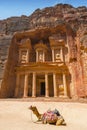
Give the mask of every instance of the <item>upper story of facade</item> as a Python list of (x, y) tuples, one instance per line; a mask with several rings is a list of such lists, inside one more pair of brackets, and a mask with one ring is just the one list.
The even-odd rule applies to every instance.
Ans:
[(38, 39), (37, 36), (33, 39), (29, 37), (23, 38), (17, 42), (18, 46), (18, 64), (22, 65), (30, 63), (40, 63), (38, 62), (45, 63), (62, 63), (69, 62), (69, 55), (70, 51), (69, 46), (67, 40), (68, 39), (65, 32), (57, 32), (57, 33), (49, 35), (48, 37), (43, 36), (42, 38), (38, 36)]
[(33, 30), (31, 30), (27, 32), (23, 32), (15, 34), (13, 39), (16, 38), (14, 39), (16, 40), (12, 40), (16, 43), (18, 52), (17, 50), (18, 55), (17, 59), (18, 61), (18, 65), (26, 65), (34, 63), (34, 64), (41, 63), (46, 63), (54, 64), (69, 63), (70, 61), (70, 60), (74, 59), (76, 50), (75, 46), (73, 42), (73, 33), (69, 31), (71, 31), (72, 30), (67, 31), (66, 27), (61, 26), (63, 27), (49, 28), (41, 28)]
[(28, 38), (29, 39), (24, 39), (21, 41), (21, 45), (19, 45), (19, 63), (22, 64), (33, 62), (65, 62), (65, 47), (66, 49), (65, 44), (66, 44), (64, 40), (65, 39), (58, 39), (58, 37), (56, 36), (52, 37), (51, 35), (49, 38), (49, 41), (48, 42), (44, 42), (44, 40), (42, 40), (42, 39), (33, 45), (31, 42), (32, 41)]

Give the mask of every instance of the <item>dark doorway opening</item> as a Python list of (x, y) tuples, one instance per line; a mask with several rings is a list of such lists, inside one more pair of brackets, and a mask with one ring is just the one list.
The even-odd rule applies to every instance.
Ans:
[(41, 92), (41, 96), (45, 96), (45, 82), (41, 82), (41, 91), (40, 94)]

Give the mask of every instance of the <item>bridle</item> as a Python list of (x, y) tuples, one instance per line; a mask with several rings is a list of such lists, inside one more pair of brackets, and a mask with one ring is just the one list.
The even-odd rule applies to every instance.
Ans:
[[(41, 121), (41, 120), (34, 121), (33, 119), (32, 112), (31, 110), (31, 120), (32, 122), (37, 124), (41, 124)], [(40, 123), (38, 123), (39, 121)]]

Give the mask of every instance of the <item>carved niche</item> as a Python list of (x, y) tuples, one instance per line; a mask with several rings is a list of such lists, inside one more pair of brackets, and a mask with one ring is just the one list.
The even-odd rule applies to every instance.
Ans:
[(20, 59), (21, 64), (22, 63), (26, 63), (27, 61), (27, 50), (21, 50), (21, 52), (20, 56), (21, 54)]
[(60, 50), (61, 49), (55, 49), (54, 52), (54, 58), (56, 62), (57, 62), (61, 61)]
[(43, 62), (44, 58), (43, 60), (43, 51), (38, 51), (38, 61)]

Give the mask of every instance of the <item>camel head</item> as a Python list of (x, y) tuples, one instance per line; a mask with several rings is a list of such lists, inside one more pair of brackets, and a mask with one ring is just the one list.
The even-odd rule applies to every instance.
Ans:
[(35, 107), (37, 106), (32, 106), (32, 105), (28, 108), (34, 112), (34, 110), (35, 112), (37, 108)]
[(32, 106), (32, 104), (28, 109), (32, 110), (35, 115), (37, 116), (38, 120), (41, 120), (41, 115), (43, 115), (39, 113), (36, 106)]

